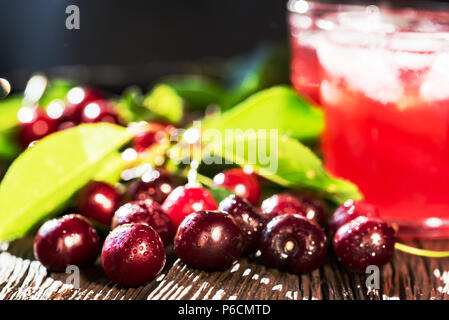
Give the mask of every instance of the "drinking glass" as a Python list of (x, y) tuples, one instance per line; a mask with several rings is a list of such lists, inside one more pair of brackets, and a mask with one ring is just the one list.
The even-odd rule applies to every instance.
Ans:
[[(329, 26), (325, 31), (322, 27), (313, 41), (318, 83), (318, 100), (324, 108), (326, 125), (322, 138), (322, 143), (325, 165), (331, 173), (356, 183), (367, 201), (377, 206), (382, 217), (398, 227), (400, 237), (449, 238), (449, 9), (438, 4), (438, 9), (430, 9), (427, 2), (424, 10), (418, 4), (411, 7), (396, 7), (366, 6), (361, 10), (335, 10), (320, 16), (320, 24)], [(308, 95), (310, 91), (297, 87), (299, 93)]]

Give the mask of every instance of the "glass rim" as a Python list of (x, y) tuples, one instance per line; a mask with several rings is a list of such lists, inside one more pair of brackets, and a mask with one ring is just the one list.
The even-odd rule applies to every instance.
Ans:
[(364, 0), (342, 0), (339, 2), (331, 2), (328, 0), (289, 0), (286, 6), (289, 13), (305, 14), (311, 11), (320, 10), (349, 11), (376, 5), (379, 9), (396, 10), (410, 10), (436, 12), (445, 12), (449, 13), (449, 2), (442, 2), (422, 0), (392, 0), (388, 1)]
[(359, 8), (363, 8), (363, 5), (354, 4), (336, 3), (331, 3), (323, 1), (319, 1), (315, 0), (314, 1), (306, 0), (289, 0), (287, 3), (287, 10), (291, 13), (302, 14), (306, 14), (312, 11), (327, 10), (339, 11), (344, 9)]

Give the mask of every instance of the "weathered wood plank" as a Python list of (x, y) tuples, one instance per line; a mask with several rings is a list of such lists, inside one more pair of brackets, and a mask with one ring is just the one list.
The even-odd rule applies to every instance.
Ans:
[[(365, 286), (366, 275), (358, 275), (345, 271), (331, 252), (324, 265), (310, 274), (296, 275), (263, 266), (256, 258), (242, 258), (227, 272), (206, 272), (189, 268), (174, 256), (172, 248), (168, 248), (168, 259), (166, 268), (159, 277), (146, 285), (136, 288), (124, 288), (116, 285), (107, 279), (98, 260), (94, 266), (81, 270), (80, 286), (77, 290), (72, 284), (66, 282), (69, 275), (64, 273), (50, 273), (37, 261), (33, 260), (32, 247), (32, 239), (24, 239), (8, 244), (0, 244), (0, 299), (98, 299), (102, 300), (141, 299), (276, 299), (321, 299), (342, 300), (365, 299), (449, 299), (449, 259), (431, 259), (413, 256), (399, 252), (395, 253), (393, 260), (381, 270), (381, 289), (368, 292)], [(413, 242), (414, 245), (436, 250), (443, 250), (449, 248), (449, 241), (432, 241), (430, 242)]]

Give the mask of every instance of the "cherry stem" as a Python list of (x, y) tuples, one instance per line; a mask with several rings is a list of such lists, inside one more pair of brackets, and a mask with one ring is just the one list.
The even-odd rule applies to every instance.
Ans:
[(181, 175), (187, 178), (188, 182), (188, 184), (195, 185), (199, 183), (200, 184), (209, 187), (209, 188), (213, 186), (213, 181), (212, 179), (197, 172), (197, 171), (199, 164), (198, 162), (192, 162), (192, 164), (190, 168), (182, 172)]
[(197, 180), (202, 184), (208, 187), (212, 187), (213, 183), (213, 180), (206, 176), (199, 174), (197, 174)]
[(395, 246), (396, 249), (406, 253), (419, 256), (435, 258), (440, 258), (449, 257), (449, 251), (438, 251), (422, 249), (410, 246), (400, 243), (396, 243)]

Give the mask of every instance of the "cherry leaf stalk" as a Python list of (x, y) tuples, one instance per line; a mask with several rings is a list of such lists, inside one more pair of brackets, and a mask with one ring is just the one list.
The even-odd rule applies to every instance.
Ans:
[(395, 245), (395, 249), (410, 254), (424, 257), (435, 258), (445, 258), (449, 257), (449, 251), (439, 251), (423, 249), (418, 248), (406, 245), (402, 243), (397, 242)]

